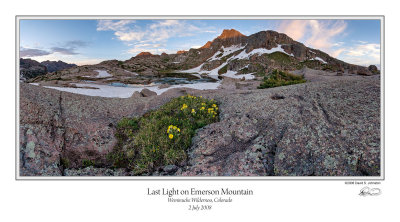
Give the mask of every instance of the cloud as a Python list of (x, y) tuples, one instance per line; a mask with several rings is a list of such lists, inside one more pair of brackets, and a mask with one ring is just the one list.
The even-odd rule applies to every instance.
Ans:
[(83, 55), (68, 55), (57, 53), (53, 53), (48, 55), (43, 56), (31, 57), (30, 58), (39, 62), (42, 62), (47, 60), (52, 61), (56, 61), (60, 60), (67, 63), (71, 63), (79, 65), (86, 65), (93, 64), (97, 64), (105, 60), (107, 60), (107, 58), (89, 58)]
[(142, 40), (142, 39), (145, 35), (145, 33), (141, 32), (133, 32), (135, 31), (128, 32), (118, 31), (114, 33), (118, 38), (119, 40), (124, 41), (138, 41)]
[(285, 20), (281, 22), (278, 28), (278, 31), (286, 34), (290, 37), (295, 40), (300, 40), (304, 35), (309, 22), (308, 20)]
[(43, 56), (51, 54), (52, 52), (47, 51), (39, 49), (26, 48), (22, 47), (20, 49), (20, 57), (28, 57)]
[(347, 23), (342, 20), (286, 20), (278, 23), (278, 31), (286, 34), (295, 40), (301, 42), (310, 47), (322, 50), (334, 57), (353, 64), (366, 66), (371, 64), (380, 65), (380, 45), (358, 40), (353, 42), (357, 43), (350, 46), (341, 41), (337, 41), (337, 38), (346, 34), (345, 31), (347, 27)]
[(184, 20), (158, 20), (143, 26), (139, 26), (130, 20), (99, 20), (97, 26), (97, 31), (113, 31), (116, 38), (126, 43), (127, 45), (133, 47), (126, 51), (131, 54), (135, 54), (144, 51), (146, 51), (157, 54), (168, 51), (164, 47), (169, 38), (191, 36), (196, 32), (212, 32), (209, 27), (203, 30), (198, 27), (191, 24)]
[(333, 23), (329, 22), (322, 22), (315, 20), (310, 20), (309, 23), (311, 27), (311, 37), (306, 40), (306, 44), (319, 49), (330, 49), (333, 45), (332, 40), (333, 42), (333, 38), (342, 33), (346, 29), (347, 25), (344, 21), (340, 20)]
[(370, 44), (366, 43), (368, 44), (362, 44), (356, 45), (356, 47), (351, 48), (344, 54), (351, 56), (370, 56), (378, 58), (380, 57), (380, 45), (378, 44)]
[(332, 47), (342, 43), (334, 41), (335, 37), (336, 37), (344, 33), (344, 32), (347, 27), (347, 23), (342, 20), (335, 21), (329, 20), (285, 20), (278, 25), (278, 31), (286, 34), (295, 40), (300, 41), (304, 43), (310, 47), (320, 49), (332, 54)]
[[(97, 26), (97, 31), (115, 31), (114, 34), (119, 40), (124, 41), (135, 41), (156, 42), (165, 40), (169, 38), (178, 36), (179, 37), (192, 35), (192, 32), (197, 31), (201, 31), (201, 29), (183, 20), (165, 20), (157, 21), (151, 24), (149, 24), (145, 27), (141, 27), (136, 25), (132, 26), (132, 20), (99, 20)], [(208, 30), (203, 31), (206, 32), (213, 32)]]
[(341, 52), (338, 56), (338, 58), (350, 63), (360, 65), (367, 66), (372, 64), (377, 65), (381, 64), (380, 63), (380, 44), (376, 44), (372, 43), (364, 42), (366, 44), (357, 44), (354, 46), (346, 48), (340, 48)]
[(136, 48), (129, 49), (127, 52), (130, 54), (137, 54), (141, 52), (149, 52), (153, 54), (160, 54), (164, 52), (168, 53), (172, 53), (170, 51), (164, 48), (148, 48), (134, 47)]
[(345, 43), (343, 42), (336, 42), (338, 43), (333, 43), (333, 46), (338, 47), (343, 45)]
[(135, 20), (121, 20), (117, 21), (113, 20), (98, 20), (97, 27), (97, 31), (106, 31), (110, 30), (115, 31), (124, 31), (129, 29), (128, 25), (129, 25), (136, 22)]
[(336, 58), (346, 49), (342, 48), (339, 48), (341, 49), (333, 50), (335, 51), (331, 52), (331, 56), (335, 57)]
[(154, 43), (137, 43), (139, 44), (134, 44), (132, 48), (126, 51), (126, 53), (131, 54), (137, 54), (141, 52), (149, 52), (153, 54), (160, 54), (164, 52), (167, 53), (175, 53), (165, 48), (166, 44)]
[(49, 50), (45, 50), (39, 49), (20, 47), (20, 57), (37, 57), (50, 55), (56, 53), (64, 55), (75, 55), (80, 54), (80, 53), (76, 51), (80, 48), (88, 46), (89, 44), (88, 42), (77, 40), (71, 40), (73, 41), (69, 41), (62, 43), (58, 43), (58, 46), (51, 47)]
[(69, 48), (72, 48), (85, 47), (89, 45), (89, 43), (84, 41), (76, 40), (72, 40), (74, 41), (67, 41), (64, 45)]
[(62, 44), (61, 45), (61, 46), (52, 47), (51, 50), (54, 53), (58, 53), (66, 55), (75, 55), (79, 54), (79, 53), (75, 51), (79, 48), (82, 48), (87, 46), (90, 44), (87, 42), (78, 40), (74, 40), (72, 41), (68, 41)]
[(75, 52), (75, 49), (74, 48), (70, 48), (56, 47), (52, 47), (51, 49), (53, 53), (58, 53), (66, 55), (76, 55), (80, 53)]

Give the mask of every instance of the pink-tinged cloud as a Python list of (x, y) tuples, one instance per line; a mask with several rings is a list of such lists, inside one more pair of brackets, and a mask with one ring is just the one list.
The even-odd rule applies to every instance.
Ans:
[(301, 39), (304, 35), (309, 21), (307, 20), (286, 20), (282, 22), (281, 23), (278, 28), (278, 31), (286, 34), (293, 39), (297, 41)]
[(347, 25), (344, 21), (340, 20), (333, 23), (329, 22), (321, 22), (317, 20), (310, 20), (309, 22), (311, 29), (311, 37), (306, 40), (306, 44), (319, 49), (325, 49), (330, 50), (330, 49), (334, 44), (334, 37), (344, 32), (347, 26)]
[(345, 49), (343, 48), (339, 48), (341, 49), (334, 50), (331, 54), (331, 56), (337, 58), (341, 53), (345, 51)]
[(335, 51), (331, 48), (337, 44), (333, 39), (344, 32), (347, 26), (346, 22), (342, 20), (336, 21), (334, 22), (330, 20), (287, 20), (280, 23), (278, 27), (278, 31), (286, 34), (290, 37), (307, 45), (307, 46), (325, 51), (336, 56), (340, 54), (340, 51)]

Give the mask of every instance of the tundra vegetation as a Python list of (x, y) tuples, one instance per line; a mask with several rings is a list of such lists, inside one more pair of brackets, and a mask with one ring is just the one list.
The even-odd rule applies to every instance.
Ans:
[(306, 81), (303, 76), (291, 74), (286, 72), (275, 69), (275, 70), (271, 72), (268, 76), (264, 77), (263, 81), (258, 88), (260, 89), (277, 87), (296, 84), (305, 83)]
[(216, 101), (190, 95), (186, 95), (173, 99), (158, 109), (150, 112), (138, 118), (123, 118), (118, 122), (115, 136), (118, 140), (117, 144), (108, 157), (112, 160), (114, 167), (122, 167), (130, 169), (137, 175), (141, 174), (150, 173), (160, 167), (166, 165), (182, 165), (187, 159), (186, 151), (190, 147), (192, 139), (196, 130), (209, 124), (218, 121), (219, 108)]

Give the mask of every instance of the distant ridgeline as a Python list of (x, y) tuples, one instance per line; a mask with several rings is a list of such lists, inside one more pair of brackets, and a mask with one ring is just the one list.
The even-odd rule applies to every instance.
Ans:
[[(67, 64), (61, 61), (55, 62), (46, 61), (41, 63), (28, 59), (21, 59), (21, 78), (30, 79), (47, 73), (53, 73), (46, 78), (37, 79), (37, 81), (60, 79), (75, 80), (80, 73), (85, 75), (96, 70), (108, 70), (115, 73), (120, 73), (116, 76), (125, 76), (130, 77), (134, 74), (148, 79), (169, 73), (177, 72), (186, 73), (194, 73), (208, 75), (233, 77), (249, 75), (264, 77), (274, 70), (289, 71), (299, 70), (307, 67), (316, 70), (322, 70), (331, 72), (356, 74), (361, 75), (372, 75), (381, 73), (374, 64), (367, 67), (346, 63), (331, 56), (321, 50), (310, 48), (301, 43), (294, 40), (285, 34), (270, 30), (258, 32), (248, 36), (244, 35), (236, 30), (232, 29), (223, 31), (221, 35), (197, 49), (192, 48), (188, 51), (180, 50), (173, 54), (162, 53), (161, 55), (155, 55), (149, 52), (142, 52), (126, 61), (109, 60), (93, 65), (85, 65), (77, 67), (73, 64)], [(127, 81), (126, 78), (119, 81)], [(128, 84), (131, 82), (123, 82)]]
[(30, 59), (26, 59), (20, 58), (20, 80), (23, 81), (42, 75), (66, 69), (73, 67), (74, 67), (78, 66), (74, 64), (69, 64), (62, 61), (44, 61), (40, 63), (34, 60)]

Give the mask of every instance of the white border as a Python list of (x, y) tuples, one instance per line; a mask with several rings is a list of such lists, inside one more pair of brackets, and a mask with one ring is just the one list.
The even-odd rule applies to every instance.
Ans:
[[(116, 16), (111, 15), (107, 16), (102, 15), (96, 16), (92, 16), (79, 15), (75, 16), (63, 15), (58, 16), (48, 15), (44, 16), (24, 15), (17, 15), (15, 18), (15, 34), (16, 42), (15, 46), (16, 56), (15, 60), (16, 68), (16, 73), (15, 86), (16, 96), (15, 100), (16, 104), (16, 125), (15, 156), (16, 154), (15, 177), (16, 180), (147, 180), (156, 181), (160, 180), (175, 181), (193, 181), (197, 180), (230, 181), (239, 180), (243, 181), (270, 180), (278, 181), (295, 180), (305, 180), (309, 181), (318, 180), (322, 180), (326, 181), (333, 180), (345, 181), (352, 180), (362, 181), (385, 180), (385, 132), (384, 128), (385, 124), (385, 117), (384, 113), (385, 99), (384, 91), (385, 85), (385, 59), (384, 55), (385, 47), (385, 19), (383, 15), (378, 15), (354, 16), (350, 15), (342, 16), (329, 15), (305, 16), (296, 15), (290, 16), (280, 16), (248, 15), (244, 16), (240, 15), (228, 15), (220, 16), (216, 15), (210, 16), (203, 16), (199, 15), (193, 16), (186, 15), (178, 16), (153, 15), (139, 16), (120, 15)], [(19, 35), (19, 20), (33, 20), (37, 19), (52, 20), (55, 19), (78, 20), (117, 19), (115, 20), (132, 19), (138, 20), (157, 19), (173, 19), (202, 20), (207, 19), (211, 20), (216, 19), (247, 20), (263, 20), (286, 19), (307, 20), (312, 19), (325, 20), (332, 19), (355, 20), (380, 20), (381, 24), (381, 45), (380, 49), (381, 57), (381, 81), (380, 85), (381, 91), (381, 139), (381, 176), (356, 176), (352, 177), (328, 176), (294, 176), (290, 177), (282, 176), (257, 176), (245, 177), (231, 176), (227, 177), (221, 176), (175, 176), (171, 177), (159, 176), (109, 176), (111, 177), (100, 176), (20, 176), (19, 159), (20, 161), (19, 150), (19, 46), (20, 42)]]

